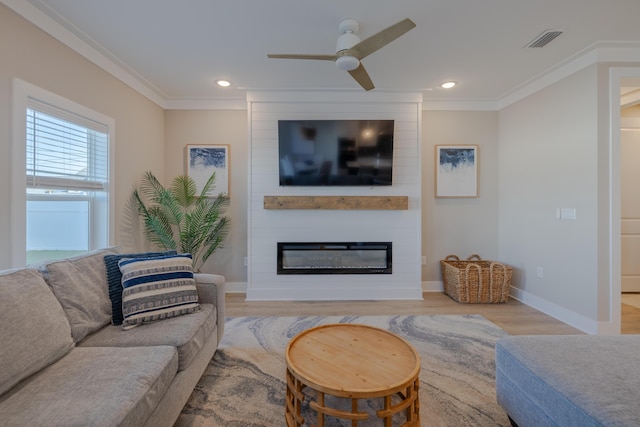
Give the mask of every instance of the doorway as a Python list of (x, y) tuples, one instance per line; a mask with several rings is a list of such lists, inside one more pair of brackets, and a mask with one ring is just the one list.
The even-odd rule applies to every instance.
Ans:
[(640, 79), (633, 77), (623, 77), (620, 81), (620, 156), (619, 160), (620, 192), (620, 271), (621, 333), (625, 334), (640, 333), (640, 192), (637, 187), (640, 180), (640, 169), (638, 165), (640, 161)]

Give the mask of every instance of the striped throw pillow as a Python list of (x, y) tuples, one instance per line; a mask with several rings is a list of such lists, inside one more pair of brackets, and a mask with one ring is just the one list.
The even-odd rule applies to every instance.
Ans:
[(122, 297), (123, 319), (123, 328), (128, 329), (141, 324), (194, 312), (200, 309), (192, 267), (192, 258), (190, 254), (180, 254), (149, 258), (127, 258), (120, 260), (118, 264), (122, 274), (122, 280), (123, 292)]
[(151, 252), (131, 254), (113, 254), (105, 255), (104, 258), (107, 274), (108, 289), (112, 307), (112, 325), (122, 325), (123, 320), (122, 305), (122, 295), (123, 291), (122, 282), (122, 274), (118, 264), (119, 261), (124, 258), (152, 258), (167, 255), (174, 255), (178, 253), (175, 250), (163, 252)]

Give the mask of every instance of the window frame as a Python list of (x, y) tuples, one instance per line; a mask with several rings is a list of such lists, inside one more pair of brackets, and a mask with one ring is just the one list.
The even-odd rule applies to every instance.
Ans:
[[(82, 105), (14, 77), (13, 84), (12, 125), (11, 174), (11, 231), (10, 242), (12, 267), (23, 267), (26, 263), (26, 223), (27, 210), (26, 150), (26, 127), (27, 109), (31, 100), (50, 105), (54, 107), (105, 125), (108, 130), (108, 183), (104, 191), (106, 198), (108, 217), (106, 232), (94, 227), (89, 234), (89, 251), (99, 249), (99, 247), (111, 245), (114, 240), (115, 230), (114, 224), (115, 218), (115, 207), (114, 186), (115, 120), (107, 116)], [(91, 212), (92, 223), (96, 224), (105, 219), (96, 217), (95, 212)]]

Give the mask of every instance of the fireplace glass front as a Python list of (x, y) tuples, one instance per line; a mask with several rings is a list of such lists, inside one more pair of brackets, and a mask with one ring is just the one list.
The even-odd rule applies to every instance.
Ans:
[(278, 242), (277, 274), (392, 274), (392, 242), (323, 242), (319, 243), (295, 242)]

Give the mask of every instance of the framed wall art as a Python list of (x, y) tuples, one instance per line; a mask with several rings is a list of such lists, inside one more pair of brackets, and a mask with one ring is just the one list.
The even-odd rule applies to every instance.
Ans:
[(215, 187), (211, 193), (214, 196), (225, 192), (228, 198), (230, 196), (229, 173), (230, 158), (229, 155), (229, 145), (187, 145), (185, 148), (185, 173), (195, 180), (198, 194), (214, 171), (216, 174)]
[(435, 198), (447, 198), (478, 197), (478, 145), (435, 145)]

